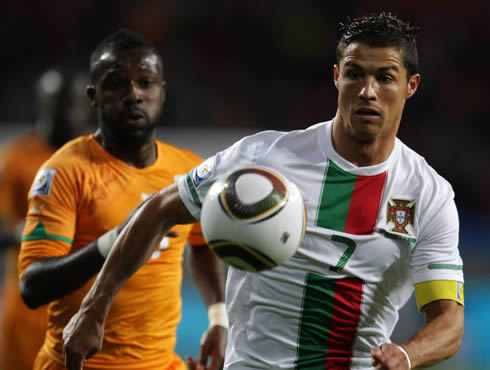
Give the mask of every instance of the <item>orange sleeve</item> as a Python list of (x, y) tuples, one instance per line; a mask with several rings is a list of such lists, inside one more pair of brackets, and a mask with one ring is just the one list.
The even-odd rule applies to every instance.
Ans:
[(207, 245), (206, 241), (203, 235), (200, 223), (194, 223), (188, 238), (188, 242), (192, 245), (194, 246), (203, 245)]
[(69, 253), (76, 227), (77, 205), (77, 188), (69, 167), (66, 163), (54, 160), (47, 162), (38, 172), (29, 192), (28, 210), (22, 240), (18, 263), (19, 278), (29, 264), (40, 258), (65, 255)]

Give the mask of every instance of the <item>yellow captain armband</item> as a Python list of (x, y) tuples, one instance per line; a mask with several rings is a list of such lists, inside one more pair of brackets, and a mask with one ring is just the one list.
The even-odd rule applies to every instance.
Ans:
[(463, 283), (457, 281), (445, 280), (435, 280), (431, 281), (428, 281), (415, 284), (415, 292), (418, 309), (419, 311), (427, 304), (437, 300), (446, 299), (457, 301), (459, 303), (464, 306), (464, 294)]

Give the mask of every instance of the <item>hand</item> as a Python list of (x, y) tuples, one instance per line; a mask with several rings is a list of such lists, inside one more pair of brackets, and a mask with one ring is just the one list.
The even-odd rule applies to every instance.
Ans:
[(83, 363), (95, 354), (101, 350), (104, 333), (104, 322), (97, 318), (94, 314), (90, 314), (90, 311), (78, 311), (70, 320), (63, 330), (63, 348), (65, 365), (68, 370), (81, 370), (83, 367)]
[(409, 364), (405, 355), (398, 347), (396, 344), (390, 343), (386, 343), (381, 346), (374, 348), (372, 351), (372, 363), (376, 370), (405, 370), (409, 369)]
[[(207, 330), (203, 335), (201, 339), (200, 354), (197, 364), (191, 357), (187, 357), (187, 365), (190, 370), (218, 370), (223, 368), (224, 362), (224, 356), (226, 348), (227, 336), (227, 329), (219, 325), (215, 325)], [(211, 361), (208, 366), (208, 356), (211, 356)]]

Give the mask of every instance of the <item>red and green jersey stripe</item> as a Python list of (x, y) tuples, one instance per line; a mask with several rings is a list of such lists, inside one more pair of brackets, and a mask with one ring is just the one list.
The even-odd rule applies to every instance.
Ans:
[(363, 286), (362, 280), (357, 278), (333, 279), (311, 273), (307, 275), (302, 312), (299, 329), (298, 352), (294, 367), (298, 369), (323, 370), (327, 369), (332, 370), (348, 369), (351, 363), (353, 346), (361, 313), (361, 309)]
[(327, 167), (323, 183), (320, 204), (317, 215), (316, 225), (321, 227), (352, 234), (361, 235), (372, 234), (375, 229), (376, 221), (382, 193), (386, 179), (386, 172), (372, 176), (366, 176), (354, 175), (343, 170), (332, 161), (328, 161)]

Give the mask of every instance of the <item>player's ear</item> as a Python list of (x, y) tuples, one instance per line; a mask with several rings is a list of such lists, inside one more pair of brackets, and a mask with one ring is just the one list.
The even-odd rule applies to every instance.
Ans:
[(89, 99), (91, 106), (95, 108), (97, 107), (96, 94), (96, 89), (94, 85), (92, 84), (91, 84), (87, 86), (86, 91), (87, 96)]
[(414, 95), (420, 83), (420, 74), (417, 73), (417, 74), (412, 75), (409, 79), (407, 86), (407, 94), (406, 99), (410, 99), (409, 98)]
[(334, 83), (337, 89), (338, 89), (338, 80), (340, 71), (339, 70), (339, 66), (336, 64), (334, 64), (333, 67), (333, 75)]

